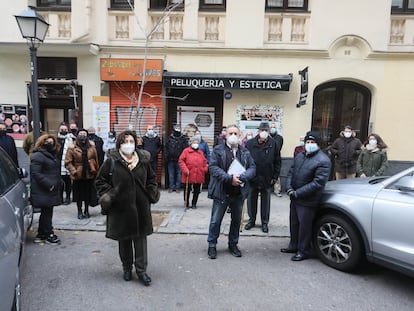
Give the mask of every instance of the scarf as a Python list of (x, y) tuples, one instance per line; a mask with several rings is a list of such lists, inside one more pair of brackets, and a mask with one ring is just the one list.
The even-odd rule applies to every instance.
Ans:
[(132, 157), (131, 159), (127, 159), (124, 154), (120, 151), (120, 154), (123, 159), (125, 162), (129, 170), (132, 171), (137, 165), (139, 161), (139, 159), (137, 154), (135, 151), (132, 155)]

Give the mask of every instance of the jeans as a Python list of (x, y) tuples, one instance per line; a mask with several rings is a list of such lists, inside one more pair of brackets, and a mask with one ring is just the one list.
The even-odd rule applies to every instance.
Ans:
[(231, 221), (229, 234), (228, 239), (228, 244), (237, 244), (239, 239), (239, 234), (243, 202), (242, 195), (231, 197), (228, 196), (224, 203), (218, 200), (214, 200), (213, 203), (210, 222), (209, 229), (208, 239), (209, 247), (215, 247), (217, 243), (217, 240), (220, 234), (220, 229), (223, 217), (228, 207), (232, 208), (231, 209)]
[(258, 200), (258, 195), (260, 192), (260, 203), (261, 207), (260, 211), (261, 215), (261, 221), (262, 225), (269, 223), (270, 211), (270, 199), (271, 191), (272, 187), (268, 188), (259, 189), (253, 186), (251, 186), (248, 199), (248, 208), (249, 222), (254, 224), (256, 220)]
[(42, 209), (41, 210), (39, 218), (38, 233), (39, 235), (46, 236), (53, 234), (52, 218), (53, 216), (53, 206), (44, 206), (40, 208)]
[(172, 189), (179, 189), (181, 185), (181, 171), (178, 161), (174, 161), (169, 160), (168, 163), (169, 183), (169, 188)]

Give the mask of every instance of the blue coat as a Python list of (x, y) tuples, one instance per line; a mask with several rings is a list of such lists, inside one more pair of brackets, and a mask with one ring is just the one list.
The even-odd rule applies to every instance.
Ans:
[(287, 177), (286, 188), (288, 190), (292, 189), (296, 191), (296, 198), (293, 198), (297, 204), (304, 206), (315, 207), (318, 205), (325, 185), (330, 175), (331, 166), (331, 162), (328, 156), (323, 151), (319, 150), (313, 153), (307, 154), (304, 152), (298, 154), (295, 158), (292, 166)]
[[(60, 173), (60, 164), (55, 155), (52, 154), (44, 150), (38, 150), (34, 149), (32, 154), (30, 166), (30, 176), (31, 184), (30, 193), (31, 203), (36, 207), (47, 207), (59, 205), (61, 204), (61, 193), (62, 181)], [(53, 189), (51, 191), (52, 185)]]
[[(208, 189), (208, 198), (219, 200), (223, 203), (226, 199), (226, 193), (224, 189), (224, 184), (227, 183), (231, 184), (233, 177), (225, 172), (226, 164), (226, 159), (225, 144), (220, 144), (215, 146), (211, 155), (209, 166), (210, 178)], [(241, 153), (241, 164), (245, 167), (246, 171), (240, 176), (240, 180), (245, 184), (241, 188), (241, 192), (244, 200), (246, 198), (249, 192), (249, 181), (256, 176), (256, 166), (252, 157), (247, 149), (243, 149), (239, 146), (239, 150)]]

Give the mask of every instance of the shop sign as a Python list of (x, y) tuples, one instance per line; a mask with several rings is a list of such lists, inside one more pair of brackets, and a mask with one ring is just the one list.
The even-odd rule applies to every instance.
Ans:
[(254, 75), (216, 74), (188, 73), (182, 73), (164, 72), (163, 77), (163, 83), (164, 87), (169, 88), (207, 89), (221, 89), (260, 90), (289, 91), (290, 84), (292, 80), (292, 74), (284, 75)]
[(100, 61), (100, 68), (101, 80), (106, 81), (142, 81), (145, 71), (145, 81), (160, 82), (162, 81), (162, 60), (156, 60), (152, 59), (146, 60), (145, 69), (144, 68), (144, 59), (123, 59), (105, 58), (101, 58)]

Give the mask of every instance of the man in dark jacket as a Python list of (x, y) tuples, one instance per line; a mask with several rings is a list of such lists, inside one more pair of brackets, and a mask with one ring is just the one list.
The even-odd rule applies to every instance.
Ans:
[(181, 133), (180, 125), (175, 125), (172, 132), (169, 137), (166, 144), (165, 149), (165, 158), (167, 162), (168, 167), (169, 181), (169, 188), (168, 192), (170, 193), (173, 191), (180, 192), (181, 180), (181, 171), (178, 162), (179, 157), (182, 152), (188, 145), (188, 138)]
[(299, 153), (295, 158), (292, 166), (289, 172), (286, 184), (287, 192), (291, 199), (290, 210), (290, 231), (291, 239), (288, 247), (280, 250), (284, 253), (296, 253), (291, 259), (293, 261), (300, 261), (308, 258), (310, 254), (312, 231), (312, 225), (316, 210), (318, 205), (324, 188), (330, 174), (331, 164), (329, 157), (320, 150), (320, 139), (318, 134), (314, 132), (308, 132), (305, 138), (305, 152)]
[(16, 146), (13, 137), (9, 136), (7, 133), (6, 126), (4, 122), (0, 122), (0, 147), (2, 147), (10, 157), (16, 165), (18, 168), (18, 158)]
[(356, 133), (353, 131), (351, 126), (347, 125), (341, 133), (339, 137), (334, 141), (329, 150), (334, 157), (335, 161), (335, 173), (336, 179), (341, 179), (354, 178), (356, 175), (356, 170), (357, 162), (361, 149), (362, 144), (360, 140), (356, 137)]
[[(275, 122), (272, 122), (270, 125), (270, 136), (276, 141), (276, 145), (279, 147), (279, 151), (280, 153), (283, 146), (283, 142), (284, 142), (283, 138), (277, 131), (277, 126)], [(281, 186), (280, 177), (279, 177), (276, 182), (274, 186), (272, 187), (271, 192), (274, 193), (279, 197), (281, 197), (282, 196), (281, 191)]]
[(261, 122), (259, 126), (259, 134), (254, 138), (247, 141), (246, 146), (255, 162), (256, 166), (256, 177), (252, 180), (247, 204), (248, 210), (249, 220), (245, 227), (246, 230), (249, 230), (255, 226), (257, 211), (258, 196), (260, 192), (261, 214), (261, 219), (262, 231), (267, 234), (268, 230), (268, 225), (270, 213), (270, 199), (271, 191), (280, 174), (281, 162), (280, 149), (275, 140), (272, 139), (269, 135), (269, 122)]
[(147, 151), (151, 154), (151, 158), (150, 160), (151, 166), (155, 174), (157, 174), (157, 163), (158, 155), (161, 150), (162, 144), (161, 145), (161, 140), (160, 138), (154, 130), (153, 126), (148, 124), (146, 133), (143, 137), (143, 149)]
[(89, 127), (88, 130), (88, 136), (89, 140), (94, 142), (97, 153), (98, 159), (99, 168), (101, 166), (104, 160), (104, 154), (103, 148), (104, 142), (102, 138), (97, 135), (96, 136), (96, 131), (94, 127)]
[(227, 207), (231, 207), (231, 220), (230, 229), (228, 237), (228, 245), (230, 253), (236, 257), (241, 257), (242, 255), (237, 245), (238, 244), (243, 202), (247, 196), (249, 191), (249, 181), (256, 175), (256, 167), (248, 149), (242, 149), (239, 144), (239, 128), (235, 125), (227, 126), (226, 143), (220, 144), (214, 147), (209, 166), (210, 180), (208, 190), (208, 197), (213, 199), (213, 203), (209, 228), (208, 240), (208, 255), (210, 259), (215, 259), (217, 255), (216, 246), (220, 231), (221, 223)]

